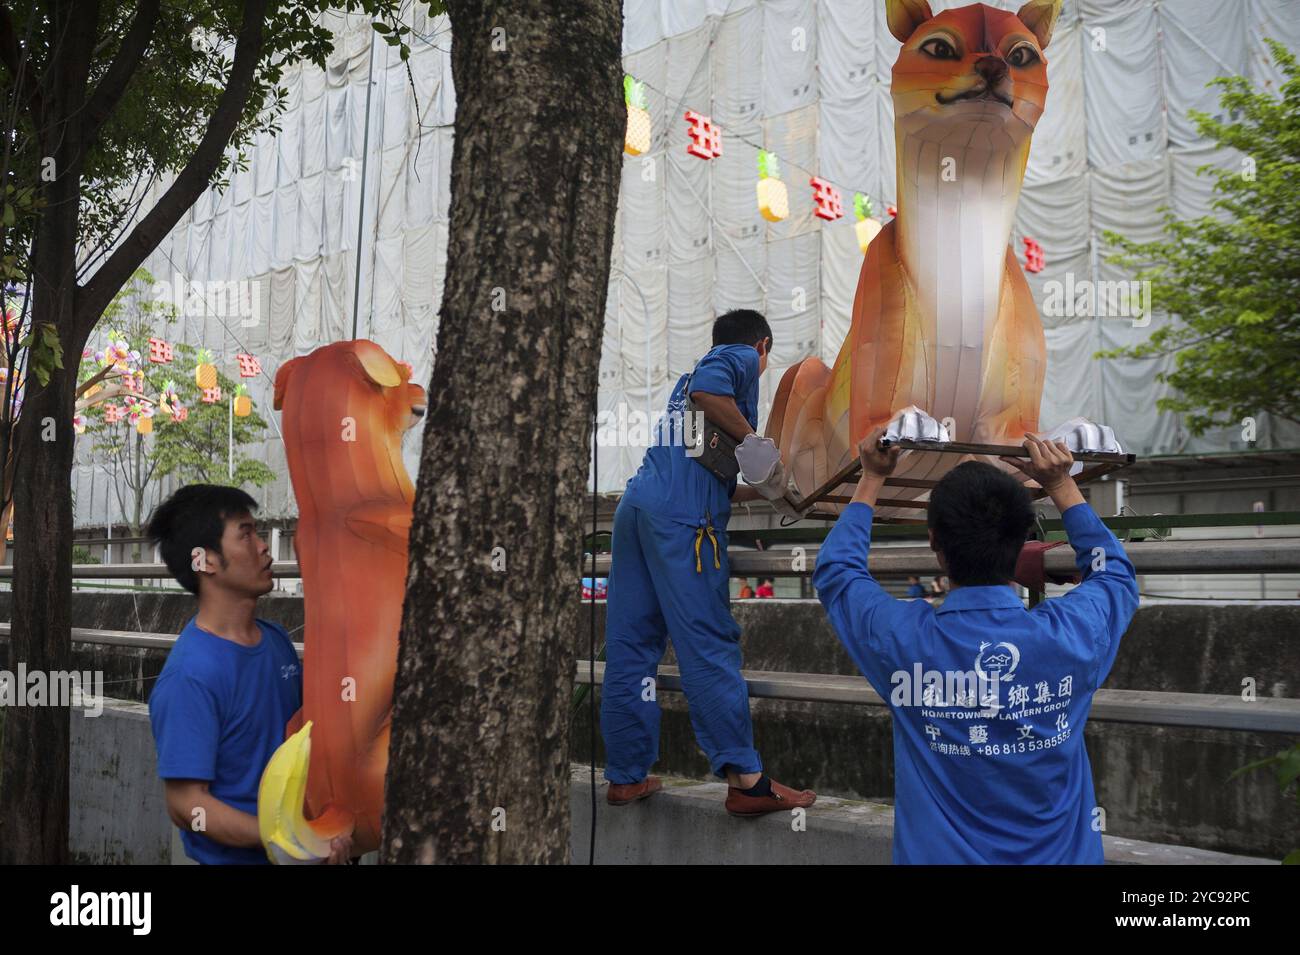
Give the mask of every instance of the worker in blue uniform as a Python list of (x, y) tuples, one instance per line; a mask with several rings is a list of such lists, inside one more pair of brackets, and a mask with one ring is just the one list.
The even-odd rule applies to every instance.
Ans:
[(879, 428), (858, 447), (864, 470), (855, 493), (818, 554), (813, 582), (836, 632), (858, 667), (889, 705), (893, 719), (895, 804), (894, 863), (953, 864), (1102, 864), (1101, 824), (1083, 732), (1094, 692), (1106, 678), (1139, 600), (1135, 572), (1121, 544), (1085, 501), (1070, 474), (1073, 457), (1065, 443), (1025, 438), (1029, 458), (1002, 458), (1041, 485), (1060, 512), (1083, 579), (1071, 592), (1026, 609), (1011, 580), (1034, 515), (1028, 491), (1013, 476), (986, 463), (967, 462), (950, 471), (931, 492), (928, 514), (930, 544), (954, 587), (940, 607), (890, 597), (867, 570), (872, 515), (879, 490), (896, 465), (899, 449), (881, 449)]
[[(615, 514), (607, 602), (606, 660), (600, 720), (606, 755), (607, 802), (622, 806), (654, 794), (662, 783), (648, 772), (657, 758), (660, 712), (655, 686), (657, 667), (671, 637), (696, 738), (714, 773), (730, 783), (725, 808), (735, 816), (751, 816), (812, 805), (815, 793), (787, 788), (766, 776), (754, 745), (746, 683), (741, 674), (740, 628), (731, 616), (726, 532), (731, 500), (752, 500), (759, 494), (752, 488), (724, 481), (699, 463), (683, 436), (688, 396), (705, 419), (738, 441), (756, 441), (760, 376), (766, 368), (773, 337), (765, 317), (752, 310), (736, 310), (718, 317), (712, 329), (713, 347), (677, 382), (641, 467), (629, 481)], [(785, 483), (778, 457), (771, 485)]]

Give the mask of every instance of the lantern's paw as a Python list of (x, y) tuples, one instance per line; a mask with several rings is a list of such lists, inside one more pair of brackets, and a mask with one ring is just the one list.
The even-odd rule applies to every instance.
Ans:
[[(1083, 417), (1075, 417), (1037, 436), (1041, 439), (1054, 442), (1063, 441), (1071, 452), (1107, 452), (1122, 453), (1123, 449), (1115, 437), (1113, 429), (1108, 426), (1094, 423)], [(1084, 466), (1083, 462), (1075, 461), (1071, 468), (1071, 474), (1075, 475), (1082, 471)]]
[(915, 406), (910, 406), (895, 413), (886, 427), (885, 437), (890, 440), (910, 439), (919, 441), (950, 442), (952, 438), (944, 424)]
[(306, 820), (303, 809), (311, 750), (310, 734), (312, 723), (308, 721), (278, 748), (263, 772), (258, 795), (258, 820), (260, 836), (269, 858), (274, 864), (317, 864), (325, 861), (331, 854), (331, 838), (351, 833), (354, 821), (349, 813), (331, 808), (315, 820)]

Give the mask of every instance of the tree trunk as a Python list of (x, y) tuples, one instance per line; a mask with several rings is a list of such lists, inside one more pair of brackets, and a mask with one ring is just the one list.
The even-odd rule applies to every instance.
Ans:
[[(73, 521), (70, 480), (75, 437), (72, 426), (78, 362), (89, 331), (78, 330), (75, 311), (77, 226), (84, 149), (76, 109), (85, 100), (88, 65), (98, 20), (97, 10), (64, 3), (51, 13), (53, 35), (63, 37), (46, 85), (41, 140), (42, 154), (54, 158), (55, 179), (45, 185), (45, 203), (33, 246), (32, 318), (35, 329), (50, 323), (57, 328), (66, 367), (54, 370), (45, 388), (30, 374), (23, 407), (15, 429), (15, 543), (12, 612), (8, 667), (14, 673), (21, 662), (28, 670), (63, 671), (71, 670), (71, 548)], [(9, 707), (0, 752), (0, 864), (61, 863), (68, 861), (70, 713), (65, 705)], [(54, 441), (45, 441), (47, 427), (53, 430)]]
[(621, 89), (621, 12), (619, 0), (452, 3), (452, 65), (457, 93), (449, 255), (410, 542), (410, 564), (395, 689), (382, 859), (391, 863), (560, 863), (569, 851), (569, 708), (574, 670), (573, 634), (578, 625), (582, 514), (589, 470), (591, 413), (596, 389), (625, 120)]

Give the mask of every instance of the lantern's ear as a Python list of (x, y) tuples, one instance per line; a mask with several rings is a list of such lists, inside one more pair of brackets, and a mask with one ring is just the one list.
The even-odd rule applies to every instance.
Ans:
[(902, 43), (906, 43), (916, 28), (934, 17), (927, 0), (885, 0), (887, 23), (892, 35)]
[(299, 359), (293, 359), (278, 368), (274, 382), (273, 406), (274, 410), (281, 410), (290, 377), (294, 366)]
[(382, 387), (395, 387), (402, 383), (402, 377), (393, 359), (379, 345), (367, 340), (356, 340), (351, 348), (349, 358), (358, 364), (362, 372), (371, 382)]
[(1056, 22), (1062, 9), (1063, 0), (1030, 0), (1019, 9), (1017, 16), (1035, 36), (1041, 49), (1047, 48)]

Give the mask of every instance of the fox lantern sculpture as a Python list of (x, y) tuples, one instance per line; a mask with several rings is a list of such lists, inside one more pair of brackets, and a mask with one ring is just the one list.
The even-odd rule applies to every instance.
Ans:
[(258, 817), (263, 842), (273, 863), (318, 863), (329, 856), (331, 838), (351, 833), (355, 855), (379, 847), (395, 672), (407, 566), (407, 549), (415, 491), (401, 459), (401, 437), (425, 413), (425, 390), (409, 381), (410, 370), (372, 342), (360, 340), (329, 344), (282, 366), (275, 379), (274, 406), (281, 411), (288, 466), (299, 510), (295, 544), (303, 585), (305, 610), (303, 706), (286, 727), (286, 739), (265, 768), (259, 790)]
[[(849, 331), (832, 369), (809, 357), (787, 370), (778, 387), (767, 428), (802, 496), (824, 483), (855, 456), (857, 444), (874, 428), (897, 420), (903, 412), (919, 410), (949, 425), (949, 440), (995, 444), (1020, 444), (1026, 431), (1037, 432), (1046, 361), (1044, 333), (1028, 284), (1008, 242), (1035, 126), (1045, 107), (1047, 84), (1045, 55), (1062, 0), (1030, 0), (1014, 14), (978, 3), (933, 15), (925, 0), (886, 0), (888, 26), (903, 45), (892, 73), (897, 168), (897, 215), (869, 245), (860, 272)], [(903, 457), (895, 473), (899, 477), (936, 479), (962, 460), (957, 455), (919, 451)], [(915, 510), (881, 507), (879, 516), (915, 516)], [(891, 495), (916, 499), (928, 492), (891, 487)]]

